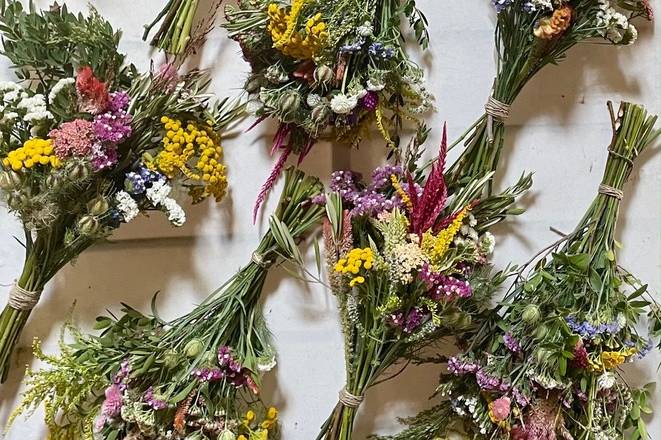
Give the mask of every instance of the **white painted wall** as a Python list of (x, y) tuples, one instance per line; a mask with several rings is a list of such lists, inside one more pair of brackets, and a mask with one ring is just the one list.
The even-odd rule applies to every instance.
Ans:
[[(253, 227), (250, 217), (253, 201), (273, 162), (267, 153), (273, 127), (265, 124), (224, 144), (231, 182), (231, 196), (220, 205), (206, 204), (189, 211), (189, 223), (182, 229), (172, 230), (159, 215), (125, 226), (113, 244), (97, 246), (80, 257), (75, 266), (66, 268), (48, 287), (24, 333), (16, 370), (0, 389), (0, 426), (4, 423), (21, 390), (22, 365), (34, 363), (28, 346), (35, 335), (43, 338), (46, 351), (54, 351), (59, 328), (73, 301), (77, 300), (76, 315), (81, 326), (91, 328), (94, 317), (124, 301), (145, 310), (154, 291), (160, 290), (161, 312), (170, 318), (190, 309), (249, 259), (264, 227)], [(501, 267), (510, 261), (521, 262), (555, 238), (548, 226), (567, 231), (573, 227), (595, 193), (605, 161), (610, 128), (605, 101), (625, 99), (645, 104), (654, 112), (661, 110), (660, 72), (661, 30), (657, 25), (643, 24), (637, 46), (620, 48), (597, 44), (584, 45), (571, 51), (569, 59), (558, 67), (549, 67), (530, 84), (513, 108), (505, 157), (498, 178), (499, 185), (511, 182), (524, 170), (535, 170), (535, 189), (526, 200), (530, 210), (515, 222), (498, 227), (497, 265)], [(342, 341), (333, 297), (316, 286), (304, 286), (276, 270), (269, 277), (265, 291), (266, 309), (279, 351), (279, 366), (267, 382), (264, 398), (281, 409), (285, 440), (310, 440), (332, 408), (343, 382)], [(493, 38), (494, 14), (488, 0), (419, 0), (431, 23), (432, 46), (424, 58), (431, 90), (437, 95), (438, 111), (428, 122), (438, 129), (447, 120), (451, 139), (460, 133), (478, 116), (489, 92), (493, 76)], [(618, 256), (656, 291), (661, 290), (660, 183), (659, 156), (656, 151), (645, 154), (627, 190), (619, 236), (625, 247)], [(371, 390), (360, 413), (356, 440), (374, 432), (385, 433), (397, 431), (396, 417), (411, 415), (428, 405), (427, 398), (437, 383), (437, 367), (413, 367), (395, 380)], [(91, 1), (117, 27), (124, 29), (122, 48), (139, 67), (147, 69), (149, 51), (140, 39), (143, 24), (149, 21), (163, 2), (150, 0)], [(221, 96), (238, 92), (247, 68), (241, 60), (238, 47), (219, 30), (214, 32), (197, 61), (214, 72), (214, 88)], [(383, 151), (379, 144), (354, 151), (319, 144), (305, 162), (306, 171), (326, 177), (331, 170), (350, 166), (366, 172), (383, 161)], [(21, 232), (15, 220), (4, 209), (0, 211), (0, 299), (3, 304), (10, 284), (20, 271), (23, 251), (11, 236)], [(37, 440), (45, 437), (39, 413), (31, 419), (18, 421), (5, 438), (9, 440)], [(630, 373), (632, 382), (643, 384), (659, 378), (656, 367), (661, 360), (658, 351)], [(653, 440), (661, 440), (661, 417), (656, 417), (650, 430)], [(73, 9), (85, 8), (85, 0), (65, 1)], [(441, 133), (436, 129), (429, 145), (433, 154)], [(13, 78), (4, 63), (0, 68), (0, 79)], [(661, 407), (661, 394), (657, 391), (655, 407)], [(652, 1), (661, 14), (661, 0)], [(44, 8), (48, 1), (40, 0), (36, 3)]]

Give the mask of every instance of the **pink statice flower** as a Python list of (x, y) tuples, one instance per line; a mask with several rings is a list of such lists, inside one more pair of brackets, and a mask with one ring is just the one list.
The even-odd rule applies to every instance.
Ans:
[(494, 400), (490, 406), (490, 412), (494, 420), (498, 421), (502, 421), (506, 420), (509, 416), (511, 407), (511, 400), (507, 397), (504, 396)]
[(58, 158), (63, 159), (73, 156), (88, 156), (91, 152), (96, 139), (92, 122), (82, 119), (76, 119), (72, 121), (62, 123), (59, 128), (50, 131), (49, 136), (53, 141), (55, 153)]
[(114, 384), (105, 389), (105, 399), (102, 405), (100, 414), (95, 423), (95, 430), (98, 432), (104, 427), (108, 420), (120, 416), (123, 403), (123, 395), (121, 387), (117, 384)]

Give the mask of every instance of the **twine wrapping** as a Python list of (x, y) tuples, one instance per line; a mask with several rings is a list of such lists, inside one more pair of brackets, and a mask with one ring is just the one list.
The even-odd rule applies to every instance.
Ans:
[(609, 148), (608, 150), (609, 154), (613, 156), (623, 160), (629, 164), (631, 166), (635, 165), (632, 159), (621, 154)]
[(339, 393), (339, 401), (342, 405), (346, 407), (355, 409), (359, 407), (362, 402), (364, 398), (363, 396), (357, 396), (350, 393), (344, 387)]
[(16, 283), (14, 283), (9, 293), (8, 306), (16, 310), (21, 310), (28, 311), (34, 308), (40, 299), (41, 291), (30, 291), (21, 287)]
[(504, 103), (496, 99), (492, 96), (490, 96), (485, 106), (485, 110), (487, 117), (487, 132), (489, 143), (493, 143), (494, 136), (493, 135), (493, 125), (496, 120), (503, 122), (509, 117), (510, 111), (510, 105)]
[(263, 268), (267, 268), (271, 263), (271, 261), (269, 260), (265, 260), (264, 256), (257, 252), (253, 252), (251, 258), (252, 262)]
[(600, 184), (598, 193), (601, 194), (611, 197), (621, 201), (624, 195), (623, 191), (613, 187), (604, 184)]

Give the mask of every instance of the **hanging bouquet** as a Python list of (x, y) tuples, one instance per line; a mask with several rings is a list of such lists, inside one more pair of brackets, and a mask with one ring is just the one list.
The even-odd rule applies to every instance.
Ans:
[(474, 174), (494, 170), (504, 143), (504, 122), (510, 114), (510, 107), (526, 84), (541, 70), (549, 64), (557, 64), (565, 58), (568, 50), (579, 43), (598, 38), (615, 45), (627, 45), (636, 42), (637, 30), (630, 21), (638, 17), (652, 18), (652, 11), (647, 0), (492, 0), (497, 12), (495, 38), (497, 61), (496, 75), (491, 94), (485, 107), (485, 112), (453, 146), (467, 137), (466, 150), (462, 160), (455, 162), (449, 171), (448, 184), (452, 186), (461, 179)]
[(219, 134), (241, 114), (241, 109), (224, 101), (212, 105), (207, 94), (208, 79), (198, 71), (180, 77), (169, 64), (158, 73), (139, 75), (133, 66), (124, 66), (124, 56), (116, 50), (121, 36), (93, 10), (88, 16), (71, 14), (64, 6), (41, 12), (33, 10), (25, 11), (19, 2), (11, 2), (2, 11), (0, 22), (5, 55), (13, 65), (20, 82), (0, 82), (0, 193), (10, 211), (20, 219), (25, 232), (25, 261), (22, 272), (9, 293), (8, 303), (0, 316), (0, 377), (5, 380), (10, 368), (10, 356), (24, 326), (44, 287), (61, 269), (89, 247), (141, 213), (156, 210), (163, 211), (174, 226), (185, 223), (185, 213), (172, 196), (172, 185), (186, 188), (194, 203), (209, 197), (221, 200), (227, 186)]
[(561, 439), (570, 440), (643, 439), (648, 437), (641, 413), (651, 413), (649, 388), (636, 389), (626, 383), (619, 371), (621, 367), (644, 357), (654, 345), (646, 335), (639, 333), (641, 317), (652, 304), (645, 297), (647, 290), (634, 276), (617, 265), (615, 252), (617, 244), (614, 237), (623, 187), (633, 169), (633, 161), (660, 133), (654, 130), (656, 119), (639, 106), (624, 102), (616, 114), (611, 107), (614, 136), (608, 149), (609, 155), (599, 193), (572, 234), (544, 251), (532, 270), (527, 269), (538, 257), (521, 268), (517, 280), (501, 304), (467, 343), (467, 351), (447, 361), (448, 373), (443, 375), (437, 393), (445, 397), (439, 405), (407, 421), (410, 427), (398, 435), (386, 438), (391, 440), (443, 438), (453, 432), (472, 439), (552, 440)]
[(345, 341), (346, 385), (340, 393), (339, 402), (322, 428), (319, 439), (351, 439), (356, 411), (367, 389), (384, 379), (384, 372), (413, 351), (444, 335), (452, 334), (471, 325), (471, 315), (480, 312), (495, 282), (488, 274), (488, 261), (496, 242), (487, 229), (508, 215), (522, 212), (511, 207), (517, 197), (531, 185), (530, 176), (523, 177), (518, 184), (500, 194), (477, 200), (491, 178), (491, 173), (473, 181), (452, 196), (448, 196), (443, 173), (446, 150), (445, 132), (438, 163), (426, 175), (414, 164), (419, 155), (416, 151), (424, 136), (418, 138), (404, 155), (400, 165), (381, 167), (374, 171), (371, 184), (363, 183), (358, 175), (345, 171), (335, 172), (332, 177), (330, 191), (325, 197), (328, 219), (324, 230), (330, 286), (339, 303)]
[(273, 151), (282, 150), (282, 154), (274, 170), (274, 176), (283, 167), (288, 155), (293, 152), (302, 159), (318, 139), (325, 136), (358, 145), (371, 128), (376, 126), (390, 147), (396, 144), (404, 121), (420, 122), (422, 114), (431, 108), (432, 98), (424, 86), (422, 69), (410, 60), (405, 50), (405, 39), (401, 27), (403, 18), (409, 21), (420, 47), (427, 48), (426, 19), (416, 7), (414, 0), (346, 0), (331, 2), (304, 0), (280, 2), (268, 0), (240, 0), (237, 6), (226, 5), (225, 10), (229, 35), (240, 43), (245, 59), (250, 63), (251, 72), (245, 86), (260, 121), (271, 116), (280, 123), (273, 142)]
[(222, 0), (212, 2), (210, 9), (205, 16), (197, 25), (193, 26), (198, 9), (199, 0), (168, 0), (164, 7), (150, 24), (146, 25), (143, 35), (143, 40), (147, 39), (153, 28), (160, 22), (161, 24), (154, 34), (150, 42), (152, 46), (157, 47), (171, 55), (186, 55), (195, 51), (203, 42), (207, 34), (211, 29), (218, 9)]
[[(324, 208), (311, 202), (322, 190), (321, 182), (298, 171), (288, 170), (285, 174), (285, 185), (278, 208), (271, 220), (270, 227), (247, 265), (191, 312), (171, 322), (163, 322), (155, 312), (150, 317), (126, 306), (121, 318), (97, 317), (97, 327), (104, 330), (99, 336), (84, 335), (73, 328), (74, 344), (61, 344), (61, 356), (44, 356), (37, 343), (35, 350), (38, 357), (51, 365), (50, 369), (28, 372), (27, 390), (12, 420), (21, 413), (34, 410), (43, 403), (46, 410), (45, 420), (54, 439), (94, 439), (93, 433), (104, 439), (177, 439), (264, 440), (275, 437), (277, 430), (277, 411), (273, 408), (265, 408), (259, 398), (261, 375), (275, 366), (275, 355), (259, 302), (269, 268), (281, 257), (301, 259), (296, 243), (321, 220)], [(80, 378), (72, 383), (71, 377)]]

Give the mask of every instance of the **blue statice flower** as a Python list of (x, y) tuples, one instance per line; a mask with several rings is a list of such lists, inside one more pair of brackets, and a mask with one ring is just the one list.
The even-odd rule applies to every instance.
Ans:
[(395, 54), (395, 49), (389, 46), (386, 46), (379, 42), (375, 42), (370, 45), (368, 49), (368, 53), (373, 56), (377, 56), (384, 59), (388, 59), (392, 58)]
[(352, 43), (347, 44), (341, 47), (340, 48), (340, 52), (343, 53), (351, 53), (360, 51), (363, 47), (365, 43), (365, 39), (361, 37), (360, 37)]
[(593, 339), (600, 335), (609, 334), (615, 334), (621, 331), (624, 324), (621, 319), (616, 319), (609, 323), (604, 323), (596, 325), (586, 321), (578, 322), (575, 317), (571, 316), (565, 318), (567, 324), (572, 331), (584, 338)]

